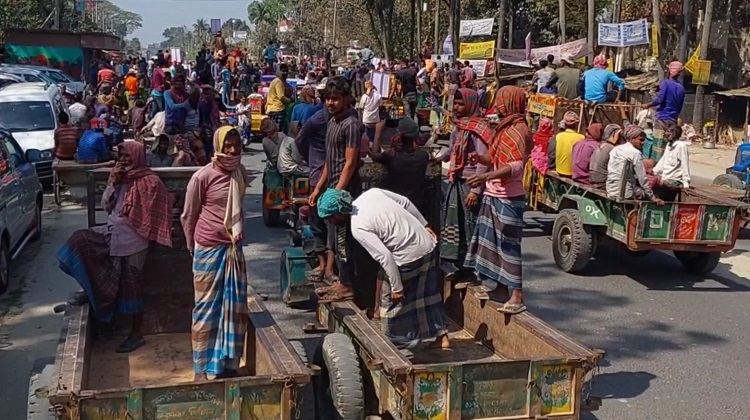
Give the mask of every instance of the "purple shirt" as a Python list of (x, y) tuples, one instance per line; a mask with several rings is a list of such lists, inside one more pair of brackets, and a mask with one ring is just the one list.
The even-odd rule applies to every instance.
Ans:
[[(476, 174), (482, 174), (488, 172), (488, 167), (481, 164), (472, 164), (468, 162), (468, 153), (475, 152), (479, 155), (487, 155), (489, 152), (486, 144), (475, 135), (472, 134), (465, 151), (466, 155), (464, 158), (465, 164), (461, 172), (456, 174), (458, 177), (465, 180)], [(445, 162), (451, 160), (451, 155), (459, 136), (459, 130), (455, 129), (451, 134), (451, 145), (449, 150), (437, 158)], [(484, 188), (483, 184), (478, 187), (473, 188), (470, 190), (476, 194), (482, 194)]]
[[(307, 161), (310, 169), (309, 176), (310, 186), (315, 187), (320, 179), (325, 162), (326, 156), (326, 133), (330, 114), (325, 106), (311, 117), (307, 121), (301, 128), (295, 140), (300, 153)], [(353, 109), (349, 112), (356, 117), (357, 112)]]
[(164, 91), (164, 82), (165, 76), (163, 70), (157, 66), (154, 69), (152, 78), (151, 83), (151, 89), (158, 92), (163, 93)]
[(579, 141), (574, 144), (572, 151), (573, 180), (585, 184), (589, 184), (589, 170), (591, 158), (600, 142), (591, 138), (586, 138), (583, 140)]
[(666, 79), (660, 83), (658, 95), (652, 103), (656, 107), (656, 120), (667, 120), (676, 121), (682, 110), (685, 97), (685, 88), (675, 79)]

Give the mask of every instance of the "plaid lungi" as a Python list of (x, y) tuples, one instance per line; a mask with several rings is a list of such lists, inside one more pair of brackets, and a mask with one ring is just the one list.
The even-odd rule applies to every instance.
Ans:
[(218, 375), (226, 369), (237, 369), (239, 365), (239, 358), (243, 355), (245, 336), (247, 328), (247, 282), (244, 255), (240, 247), (229, 244), (207, 247), (195, 244), (193, 266), (194, 277), (195, 303), (192, 318), (192, 343), (194, 367), (195, 373)]
[(521, 241), (523, 233), (523, 214), (526, 206), (525, 197), (508, 199), (492, 197), (484, 195), (475, 231), (463, 266), (474, 270), (479, 280), (500, 283), (512, 289), (520, 289), (522, 285), (522, 274)]
[(126, 257), (113, 257), (109, 255), (110, 247), (108, 237), (92, 229), (75, 231), (57, 253), (60, 268), (76, 280), (85, 292), (94, 311), (95, 318), (103, 322), (111, 322), (115, 314), (131, 314), (144, 312), (143, 291), (140, 280), (148, 249)]
[(479, 208), (478, 204), (474, 209), (467, 209), (466, 204), (466, 198), (471, 191), (471, 187), (467, 184), (465, 180), (457, 177), (454, 183), (444, 181), (442, 185), (444, 193), (444, 200), (441, 215), (442, 221), (441, 226), (440, 259), (453, 262), (459, 265), (463, 263), (469, 244), (474, 232)]
[(383, 281), (380, 298), (381, 302), (380, 307), (381, 330), (393, 343), (396, 347), (401, 348), (411, 347), (421, 340), (438, 337), (447, 333), (444, 316), (444, 309), (441, 291), (441, 283), (438, 276), (436, 262), (437, 254), (433, 252), (415, 261), (399, 267), (403, 289), (404, 298), (401, 302), (395, 303), (391, 300), (391, 285), (387, 280)]
[(268, 112), (267, 116), (273, 120), (279, 128), (280, 132), (286, 133), (288, 129), (286, 111), (281, 111), (279, 112)]

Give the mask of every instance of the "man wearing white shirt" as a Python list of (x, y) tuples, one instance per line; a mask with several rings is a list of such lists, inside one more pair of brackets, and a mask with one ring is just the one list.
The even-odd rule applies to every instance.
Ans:
[(441, 293), (441, 284), (437, 271), (435, 250), (437, 243), (436, 235), (427, 225), (426, 221), (419, 211), (406, 197), (378, 188), (371, 188), (354, 200), (348, 192), (329, 188), (317, 201), (318, 215), (336, 225), (349, 222), (351, 226), (352, 236), (380, 265), (384, 274), (383, 285), (379, 298), (380, 302), (379, 314), (386, 336), (399, 348), (411, 348), (428, 338), (435, 338), (435, 346), (442, 349), (448, 349), (450, 344), (445, 326), (444, 309)]
[(365, 131), (371, 144), (374, 140), (375, 130), (376, 125), (380, 122), (380, 104), (382, 97), (376, 90), (370, 80), (364, 82), (365, 91), (360, 100), (359, 106), (362, 111), (362, 123), (365, 127)]
[(653, 172), (658, 178), (657, 186), (654, 189), (654, 193), (661, 198), (667, 201), (674, 201), (680, 190), (689, 188), (691, 179), (690, 175), (688, 143), (680, 139), (682, 135), (682, 128), (676, 125), (669, 125), (665, 131), (664, 135), (667, 142), (664, 153), (655, 166)]

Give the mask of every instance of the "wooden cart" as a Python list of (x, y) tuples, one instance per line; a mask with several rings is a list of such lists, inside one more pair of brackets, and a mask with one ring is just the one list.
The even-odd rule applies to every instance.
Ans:
[[(91, 420), (221, 419), (296, 419), (303, 409), (300, 389), (310, 382), (310, 370), (281, 331), (252, 289), (248, 291), (248, 328), (241, 377), (197, 383), (193, 382), (191, 335), (191, 317), (193, 305), (192, 259), (186, 250), (180, 226), (176, 223), (173, 233), (175, 248), (156, 246), (150, 251), (144, 271), (145, 312), (143, 328), (147, 344), (133, 353), (120, 354), (113, 352), (122, 337), (109, 341), (99, 339), (88, 306), (68, 308), (49, 389), (49, 399), (57, 419)], [(158, 168), (154, 171), (161, 177), (170, 192), (178, 196), (183, 193), (192, 174), (199, 168)], [(98, 225), (95, 197), (104, 189), (109, 170), (89, 171), (89, 226)], [(119, 318), (115, 323), (115, 335), (125, 333), (126, 327)]]
[(114, 161), (92, 164), (81, 164), (74, 161), (62, 160), (55, 159), (52, 166), (53, 172), (53, 190), (55, 203), (59, 206), (62, 202), (62, 191), (64, 187), (69, 193), (72, 200), (82, 203), (86, 201), (87, 171), (100, 168), (110, 168), (114, 166)]

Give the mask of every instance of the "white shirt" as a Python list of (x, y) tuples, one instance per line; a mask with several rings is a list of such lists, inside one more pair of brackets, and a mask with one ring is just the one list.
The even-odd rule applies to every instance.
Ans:
[(70, 118), (70, 124), (77, 127), (85, 116), (87, 109), (85, 105), (76, 102), (69, 106), (68, 110)]
[(379, 109), (382, 96), (374, 90), (369, 94), (362, 95), (360, 102), (360, 107), (363, 111), (362, 118), (362, 124), (375, 124), (380, 122), (380, 116)]
[(660, 177), (662, 181), (667, 180), (681, 182), (684, 189), (689, 187), (690, 179), (688, 144), (684, 141), (678, 140), (671, 143), (667, 143), (663, 155), (654, 168), (653, 173)]
[(162, 111), (155, 114), (155, 115), (147, 124), (143, 129), (143, 131), (151, 130), (154, 136), (158, 136), (164, 133), (165, 127), (165, 113), (166, 112)]
[(550, 80), (552, 75), (552, 71), (547, 67), (535, 72), (535, 75), (537, 87), (537, 93), (541, 88), (545, 87)]
[[(611, 150), (607, 170), (606, 192), (610, 196), (619, 197), (622, 183), (626, 182), (624, 194), (622, 198), (627, 199), (632, 199), (634, 195), (635, 181), (637, 180), (639, 185), (650, 200), (654, 197), (653, 191), (649, 187), (642, 156), (642, 151), (637, 149), (629, 142), (618, 146)], [(625, 166), (629, 161), (632, 165), (632, 174), (623, 174)]]
[(237, 105), (235, 112), (238, 116), (238, 120), (241, 126), (245, 126), (250, 124), (251, 120), (249, 114), (251, 107), (250, 103), (244, 104), (241, 103)]
[(350, 223), (353, 236), (383, 268), (394, 292), (399, 292), (403, 290), (400, 274), (398, 267), (419, 260), (434, 251), (437, 242), (426, 230), (427, 222), (414, 205), (405, 197), (395, 193), (377, 188), (371, 188), (359, 196), (353, 203), (353, 210)]
[(278, 136), (281, 140), (277, 164), (277, 168), (280, 174), (285, 175), (295, 174), (302, 175), (309, 173), (309, 168), (304, 163), (304, 161), (297, 149), (294, 138), (278, 132)]

